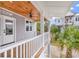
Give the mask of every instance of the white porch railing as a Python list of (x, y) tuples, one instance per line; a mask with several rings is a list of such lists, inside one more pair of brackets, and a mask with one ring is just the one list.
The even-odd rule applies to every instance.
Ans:
[[(0, 57), (3, 57), (8, 58), (6, 57), (14, 58), (12, 57), (17, 58), (29, 58), (34, 56), (39, 49), (43, 47), (43, 34), (39, 35), (35, 37), (28, 40), (22, 40), (22, 41), (11, 44), (8, 46), (4, 47), (0, 47)], [(48, 36), (49, 38), (49, 33), (47, 32), (45, 33), (44, 34), (44, 44), (49, 44), (47, 43), (49, 40)]]

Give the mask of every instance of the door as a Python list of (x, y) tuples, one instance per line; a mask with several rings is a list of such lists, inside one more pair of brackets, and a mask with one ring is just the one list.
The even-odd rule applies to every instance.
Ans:
[(15, 18), (10, 17), (6, 16), (4, 16), (3, 19), (3, 38), (2, 42), (3, 46), (5, 44), (11, 43), (15, 41)]

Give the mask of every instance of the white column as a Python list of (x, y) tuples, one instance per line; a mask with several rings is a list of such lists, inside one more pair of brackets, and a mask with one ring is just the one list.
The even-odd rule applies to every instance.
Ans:
[(35, 37), (37, 34), (37, 22), (34, 22), (34, 27)]
[(48, 26), (49, 38), (50, 40), (50, 29), (51, 25), (50, 27), (50, 21), (48, 21)]
[(40, 17), (40, 28), (41, 26), (40, 31), (42, 35), (44, 32), (44, 16), (42, 14)]
[(50, 58), (51, 57), (50, 48), (50, 38), (51, 40), (50, 35), (50, 29), (51, 25), (50, 27), (50, 21), (48, 19), (48, 34), (49, 32), (48, 37), (49, 35), (48, 40), (49, 40), (48, 47), (48, 57)]
[(40, 16), (40, 31), (42, 35), (43, 33), (43, 38), (42, 36), (43, 42), (43, 48), (44, 46), (44, 15), (42, 13)]
[(48, 57), (50, 58), (51, 57), (50, 54), (50, 44), (48, 44)]

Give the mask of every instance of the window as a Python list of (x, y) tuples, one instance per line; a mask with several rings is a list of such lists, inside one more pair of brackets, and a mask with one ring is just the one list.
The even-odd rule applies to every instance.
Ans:
[(56, 23), (56, 18), (55, 21)]
[(77, 16), (75, 20), (77, 21)]
[(26, 21), (26, 25), (25, 23), (26, 27), (26, 31), (29, 31), (29, 21)]
[(26, 31), (32, 31), (32, 22), (30, 21), (26, 21)]
[(32, 31), (32, 26), (30, 26), (30, 31)]
[(32, 22), (30, 20), (30, 31), (32, 31)]
[(79, 18), (78, 16), (78, 20), (79, 22)]
[(61, 20), (58, 20), (58, 24), (60, 21)]
[(29, 31), (29, 26), (26, 26), (26, 31)]
[(5, 26), (6, 24), (6, 35), (12, 35), (13, 33), (13, 21), (9, 20), (4, 21), (6, 22)]
[(68, 19), (66, 19), (67, 21), (68, 23)]

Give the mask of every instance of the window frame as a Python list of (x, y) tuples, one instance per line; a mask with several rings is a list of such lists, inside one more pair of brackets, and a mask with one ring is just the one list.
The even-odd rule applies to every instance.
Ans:
[[(25, 32), (33, 31), (32, 21), (25, 20)], [(28, 25), (28, 30), (26, 30), (26, 28)], [(27, 21), (27, 22), (26, 23), (26, 21)]]

